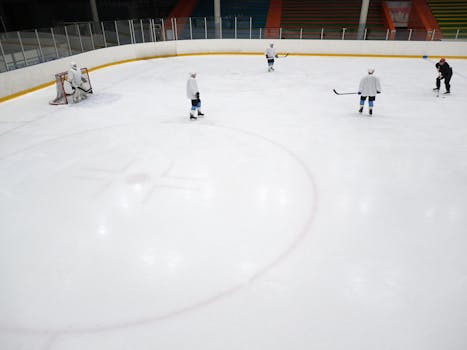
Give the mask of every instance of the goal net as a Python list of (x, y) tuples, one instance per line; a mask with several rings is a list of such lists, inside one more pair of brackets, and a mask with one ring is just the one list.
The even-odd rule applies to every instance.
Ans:
[[(67, 79), (68, 73), (66, 72), (62, 72), (55, 75), (56, 87), (56, 98), (48, 102), (52, 105), (68, 104), (68, 95), (70, 99), (74, 92), (73, 88)], [(86, 80), (83, 83), (81, 87), (82, 90), (88, 93), (92, 93), (92, 88), (87, 68), (81, 68), (82, 77)]]

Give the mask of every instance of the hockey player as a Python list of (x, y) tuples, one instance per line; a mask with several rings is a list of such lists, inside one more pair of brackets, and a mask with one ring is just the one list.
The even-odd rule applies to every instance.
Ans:
[(87, 81), (82, 75), (80, 70), (75, 62), (70, 62), (70, 68), (67, 75), (67, 80), (73, 88), (73, 102), (76, 103), (82, 100), (87, 98), (85, 91), (83, 88), (83, 83)]
[(196, 120), (198, 116), (204, 116), (204, 115), (201, 111), (201, 104), (200, 95), (196, 79), (196, 74), (197, 73), (193, 72), (189, 74), (191, 75), (187, 81), (187, 96), (191, 101), (190, 120)]
[(450, 92), (450, 81), (453, 74), (453, 70), (452, 69), (446, 61), (445, 58), (441, 58), (439, 62), (435, 64), (435, 66), (439, 73), (437, 78), (436, 79), (436, 88), (432, 89), (435, 91), (439, 91), (441, 83), (441, 80), (444, 79), (445, 87), (446, 89), (445, 94), (449, 94)]
[(359, 86), (358, 93), (360, 95), (360, 104), (359, 113), (363, 113), (364, 104), (367, 97), (368, 97), (369, 110), (369, 114), (372, 115), (373, 113), (373, 108), (376, 94), (382, 93), (381, 87), (379, 78), (373, 75), (375, 70), (372, 68), (368, 68), (368, 75), (361, 79)]
[(267, 60), (268, 66), (268, 72), (274, 71), (274, 59), (278, 57), (274, 48), (274, 44), (271, 42), (268, 48), (266, 49), (265, 54)]

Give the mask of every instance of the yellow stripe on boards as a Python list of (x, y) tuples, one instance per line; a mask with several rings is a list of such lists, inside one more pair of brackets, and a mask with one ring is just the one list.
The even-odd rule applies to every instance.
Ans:
[[(141, 58), (124, 60), (97, 66), (92, 68), (88, 68), (89, 72), (98, 70), (100, 69), (131, 62), (161, 58), (193, 56), (201, 56), (224, 55), (263, 55), (265, 54), (262, 52), (207, 52), (205, 53), (193, 53), (169, 55), (157, 56), (150, 56)], [(307, 56), (330, 57), (358, 57), (363, 58), (367, 57), (382, 58), (423, 58), (419, 55), (395, 55), (373, 54), (337, 54), (301, 53), (289, 53), (288, 56)], [(21, 96), (47, 87), (55, 84), (55, 80), (48, 82), (4, 97), (0, 97), (0, 103), (16, 98)], [(443, 56), (447, 59), (467, 59), (467, 56)], [(440, 58), (437, 56), (428, 56), (427, 58)], [(278, 54), (283, 56), (287, 52), (283, 52)]]

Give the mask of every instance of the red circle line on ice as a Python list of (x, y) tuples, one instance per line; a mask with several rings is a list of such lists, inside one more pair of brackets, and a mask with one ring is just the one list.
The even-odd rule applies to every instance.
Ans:
[[(56, 337), (77, 334), (97, 333), (140, 326), (163, 321), (206, 307), (237, 292), (250, 285), (270, 271), (279, 264), (288, 258), (297, 247), (301, 244), (311, 231), (312, 226), (318, 207), (318, 198), (317, 187), (312, 174), (303, 160), (296, 154), (279, 143), (264, 136), (253, 132), (216, 124), (205, 125), (199, 124), (196, 127), (224, 129), (250, 137), (259, 139), (271, 145), (287, 155), (299, 165), (310, 184), (311, 191), (302, 194), (313, 198), (311, 207), (299, 231), (295, 234), (292, 242), (270, 261), (265, 264), (254, 273), (248, 279), (189, 305), (181, 307), (165, 313), (151, 317), (147, 317), (130, 321), (104, 325), (98, 325), (90, 327), (79, 327), (73, 328), (53, 329), (26, 327), (10, 327), (6, 325), (0, 325), (0, 331), (16, 333), (38, 333), (47, 334), (52, 337), (49, 341), (49, 347)], [(137, 125), (139, 123), (128, 123), (100, 128), (91, 129), (41, 141), (39, 143), (11, 153), (0, 159), (5, 159), (42, 145), (48, 143), (87, 133), (133, 125)]]

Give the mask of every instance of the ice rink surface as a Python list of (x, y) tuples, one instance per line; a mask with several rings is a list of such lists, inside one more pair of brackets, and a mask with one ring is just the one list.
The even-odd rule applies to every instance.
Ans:
[[(55, 97), (55, 86), (0, 104), (0, 350), (241, 350), (466, 350), (467, 338), (467, 60), (448, 60), (454, 70), (451, 96), (437, 98), (432, 91), (436, 74), (434, 60), (393, 58), (288, 57), (276, 60), (276, 72), (268, 73), (264, 56), (200, 56), (149, 60), (113, 66), (90, 73), (95, 94), (77, 105), (50, 106), (47, 102)], [(373, 117), (358, 114), (358, 95), (337, 96), (331, 91), (354, 92), (369, 67), (375, 68), (384, 92), (377, 96)], [(192, 122), (188, 120), (190, 104), (184, 89), (190, 71), (197, 71), (205, 118)]]

